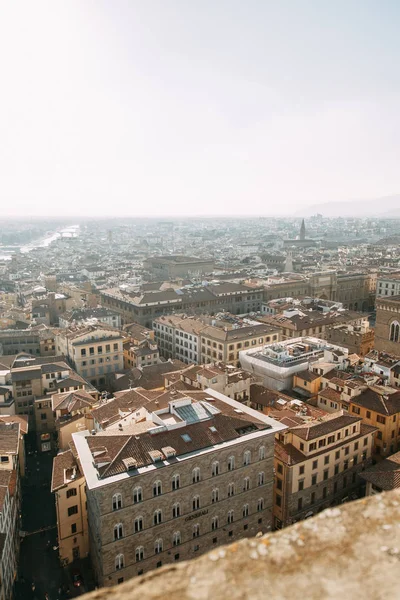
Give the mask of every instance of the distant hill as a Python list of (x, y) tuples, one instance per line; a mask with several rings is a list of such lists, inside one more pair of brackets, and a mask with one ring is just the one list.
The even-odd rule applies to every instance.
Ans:
[(370, 217), (393, 218), (400, 218), (400, 195), (394, 195), (374, 199), (364, 200), (353, 200), (337, 202), (331, 202), (312, 205), (296, 212), (295, 216), (304, 217), (309, 217), (317, 214), (321, 214), (325, 217)]

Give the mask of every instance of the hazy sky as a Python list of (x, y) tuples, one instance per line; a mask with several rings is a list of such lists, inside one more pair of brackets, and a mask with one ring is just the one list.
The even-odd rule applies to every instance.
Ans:
[(396, 0), (62, 0), (3, 0), (0, 4), (0, 200), (2, 215), (88, 215), (267, 214), (289, 213), (316, 202), (380, 196), (400, 192), (400, 2)]

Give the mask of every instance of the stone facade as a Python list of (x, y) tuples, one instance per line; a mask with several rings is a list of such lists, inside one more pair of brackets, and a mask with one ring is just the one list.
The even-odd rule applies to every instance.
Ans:
[(392, 324), (396, 323), (400, 324), (400, 296), (395, 296), (388, 298), (377, 298), (376, 307), (375, 343), (375, 348), (377, 351), (381, 351), (398, 356), (400, 356), (400, 337), (392, 339), (391, 330)]
[[(261, 437), (236, 443), (230, 447), (191, 457), (187, 460), (119, 481), (88, 491), (88, 512), (91, 541), (91, 553), (95, 574), (99, 585), (112, 585), (165, 564), (179, 560), (192, 558), (222, 544), (269, 530), (271, 526), (272, 500), (273, 436), (267, 433)], [(121, 494), (122, 505), (121, 509), (113, 510), (113, 496)], [(160, 481), (162, 493), (153, 497), (153, 487), (156, 481)], [(154, 525), (154, 515), (157, 510), (162, 510), (162, 523)], [(143, 529), (135, 534), (135, 519), (142, 518)], [(115, 527), (122, 523), (122, 538), (115, 540)], [(179, 489), (172, 490), (172, 477), (179, 475)], [(134, 502), (134, 488), (141, 488), (141, 501)], [(219, 461), (219, 475), (212, 476), (212, 466), (215, 461)], [(193, 471), (196, 467), (200, 469), (200, 480), (193, 483)], [(244, 465), (244, 451), (251, 451), (250, 464)], [(235, 456), (235, 468), (229, 471), (228, 458)], [(173, 517), (173, 507), (179, 504), (181, 516)], [(123, 555), (123, 566), (116, 568), (119, 555)], [(162, 551), (156, 552), (157, 540), (162, 540)], [(229, 487), (233, 482), (234, 494), (230, 496)], [(213, 526), (214, 518), (218, 518), (217, 527)], [(214, 498), (218, 489), (218, 501)], [(194, 526), (199, 527), (199, 534)]]

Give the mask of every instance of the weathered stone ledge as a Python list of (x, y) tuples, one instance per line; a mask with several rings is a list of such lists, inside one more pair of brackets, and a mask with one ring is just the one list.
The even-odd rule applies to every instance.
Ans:
[(164, 567), (129, 581), (115, 588), (103, 588), (85, 596), (85, 600), (147, 600), (164, 599), (173, 600), (244, 599), (293, 599), (321, 600), (342, 598), (355, 600), (376, 599), (399, 599), (400, 546), (400, 490), (375, 496), (326, 510), (314, 518), (304, 521), (282, 531), (218, 548), (192, 561)]

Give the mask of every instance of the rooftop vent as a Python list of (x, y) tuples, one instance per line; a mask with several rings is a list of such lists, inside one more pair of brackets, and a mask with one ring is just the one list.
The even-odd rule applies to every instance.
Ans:
[(169, 446), (165, 447), (164, 447), (161, 449), (166, 458), (171, 458), (175, 456), (176, 456), (176, 451), (173, 447)]

